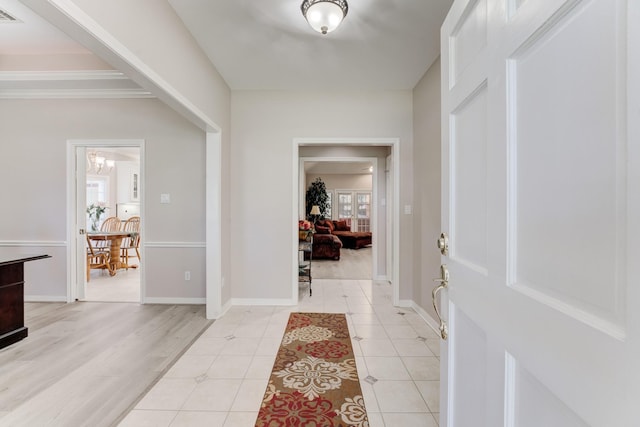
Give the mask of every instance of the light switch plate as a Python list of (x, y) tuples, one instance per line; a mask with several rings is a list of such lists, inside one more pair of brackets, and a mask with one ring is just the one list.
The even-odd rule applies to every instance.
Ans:
[(412, 214), (412, 206), (410, 205), (405, 205), (404, 208), (404, 213), (408, 215)]
[(169, 204), (170, 202), (170, 194), (161, 194), (160, 197), (160, 203), (163, 204)]

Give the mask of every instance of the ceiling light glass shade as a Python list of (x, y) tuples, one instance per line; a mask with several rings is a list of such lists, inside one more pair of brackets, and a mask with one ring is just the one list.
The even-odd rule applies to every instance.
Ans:
[(303, 15), (312, 28), (316, 31), (325, 34), (331, 32), (337, 28), (347, 14), (348, 10), (348, 5), (346, 0), (304, 0), (301, 6), (301, 10)]
[(115, 160), (108, 159), (99, 153), (95, 152), (88, 152), (87, 155), (87, 168), (86, 172), (89, 174), (101, 174), (104, 169), (106, 164), (107, 172), (111, 172), (115, 165)]

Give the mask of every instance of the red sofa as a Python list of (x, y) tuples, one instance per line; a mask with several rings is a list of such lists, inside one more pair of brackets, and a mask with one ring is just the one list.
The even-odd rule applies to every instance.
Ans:
[(372, 232), (352, 232), (346, 222), (346, 221), (324, 219), (316, 222), (316, 236), (326, 234), (337, 236), (341, 240), (343, 248), (354, 249), (358, 249), (372, 244)]

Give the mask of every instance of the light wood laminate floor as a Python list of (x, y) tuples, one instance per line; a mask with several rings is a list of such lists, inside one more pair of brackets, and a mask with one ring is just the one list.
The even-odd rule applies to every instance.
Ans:
[(74, 304), (54, 303), (26, 303), (25, 322), (29, 330), (29, 337), (0, 351), (0, 426), (115, 426), (147, 391), (212, 322), (205, 319), (205, 306), (161, 305), (141, 305), (129, 303), (107, 303), (82, 302)]

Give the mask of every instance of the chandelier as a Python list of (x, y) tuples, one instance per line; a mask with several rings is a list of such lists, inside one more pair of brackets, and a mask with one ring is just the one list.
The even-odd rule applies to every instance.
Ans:
[(88, 160), (87, 169), (87, 173), (100, 174), (104, 170), (106, 165), (106, 171), (109, 172), (112, 170), (115, 165), (115, 161), (113, 160), (107, 159), (98, 152), (90, 152), (87, 156)]
[(335, 30), (346, 16), (348, 11), (348, 5), (346, 0), (304, 0), (301, 5), (301, 10), (303, 15), (309, 24), (315, 31), (326, 34)]

